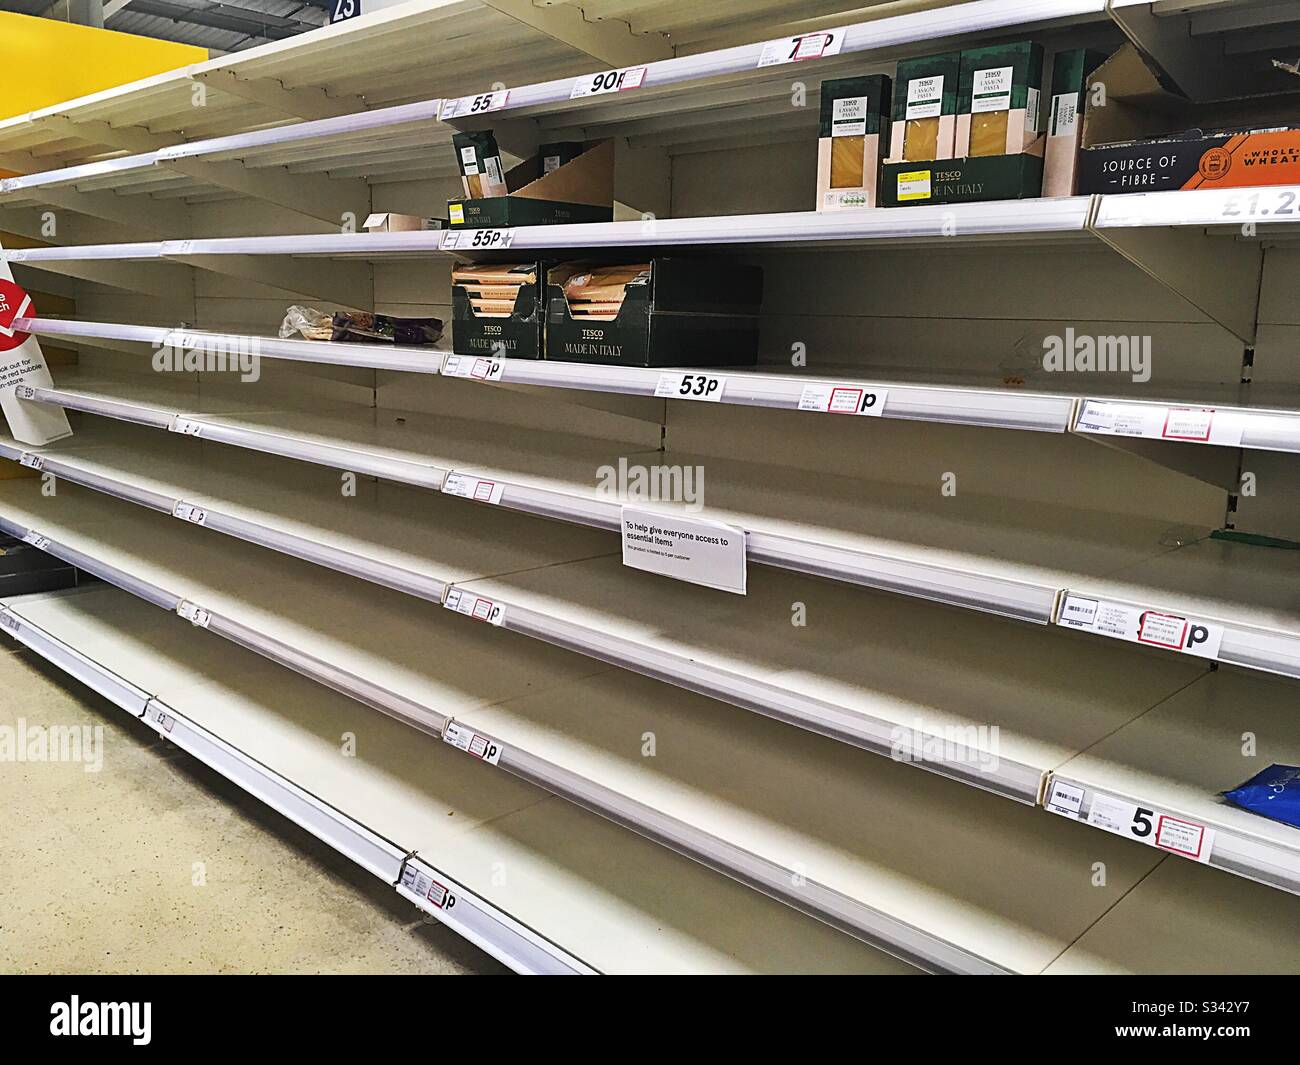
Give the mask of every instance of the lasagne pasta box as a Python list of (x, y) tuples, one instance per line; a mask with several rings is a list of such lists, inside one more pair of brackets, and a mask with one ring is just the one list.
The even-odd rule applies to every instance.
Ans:
[(1300, 183), (1300, 130), (1292, 124), (1298, 112), (1294, 96), (1278, 99), (1258, 98), (1197, 106), (1163, 84), (1162, 77), (1128, 44), (1110, 57), (1095, 73), (1092, 80), (1104, 86), (1106, 104), (1099, 107), (1089, 95), (1079, 156), (1078, 192), (1084, 194), (1243, 187)]
[(611, 316), (590, 315), (568, 301), (566, 283), (574, 278), (581, 264), (563, 264), (550, 270), (547, 281), (546, 358), (550, 360), (650, 367), (667, 366), (732, 366), (756, 364), (758, 351), (759, 310), (762, 296), (762, 272), (759, 267), (714, 260), (659, 258), (651, 261), (610, 297)]

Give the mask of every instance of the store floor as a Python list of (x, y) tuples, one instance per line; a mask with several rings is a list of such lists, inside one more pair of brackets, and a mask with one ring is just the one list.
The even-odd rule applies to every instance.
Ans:
[(501, 965), (438, 923), (428, 922), (394, 891), (37, 656), (5, 637), (0, 638), (0, 725), (17, 730), (52, 725), (102, 727), (102, 744), (87, 743), (80, 762), (18, 762), (0, 747), (0, 973), (358, 973), (449, 974), (505, 972)]

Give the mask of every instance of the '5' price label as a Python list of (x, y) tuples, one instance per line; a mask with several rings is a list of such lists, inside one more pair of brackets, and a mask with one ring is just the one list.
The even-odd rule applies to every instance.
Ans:
[(660, 375), (655, 392), (656, 397), (685, 399), (712, 402), (721, 402), (725, 385), (725, 378), (716, 375), (693, 373), (665, 373)]
[(575, 79), (570, 98), (574, 99), (640, 88), (646, 73), (646, 66), (640, 66), (606, 71), (596, 74)]

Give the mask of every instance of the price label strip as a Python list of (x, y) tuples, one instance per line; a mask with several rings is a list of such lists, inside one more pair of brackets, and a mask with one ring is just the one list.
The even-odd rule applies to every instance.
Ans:
[(1134, 643), (1170, 650), (1212, 660), (1217, 660), (1225, 629), (1219, 624), (1182, 615), (1066, 592), (1056, 622), (1061, 626)]
[(181, 600), (176, 609), (177, 614), (197, 627), (208, 628), (210, 621), (210, 612), (187, 600)]
[(444, 122), (451, 118), (487, 113), (505, 108), (508, 100), (508, 90), (499, 90), (493, 92), (457, 98), (443, 101), (439, 111), (439, 119)]
[(43, 468), (43, 456), (30, 452), (26, 452), (19, 457), (19, 465), (38, 471)]
[(759, 68), (838, 55), (844, 43), (845, 29), (818, 31), (771, 41), (764, 44), (757, 64)]
[[(1058, 779), (1054, 777), (1050, 784), (1045, 808), (1051, 812), (1077, 820), (1082, 820), (1092, 826), (1204, 864), (1209, 862), (1214, 844), (1215, 831), (1203, 824), (1175, 816), (1154, 807), (1143, 806)], [(1087, 805), (1087, 814), (1082, 810)]]
[(1075, 425), (1075, 432), (1239, 447), (1244, 431), (1244, 418), (1239, 412), (1206, 407), (1186, 407), (1119, 403), (1086, 399), (1081, 406)]
[(1246, 221), (1272, 217), (1293, 221), (1300, 219), (1300, 190), (1293, 186), (1274, 190), (1253, 189), (1248, 192), (1233, 192), (1226, 194), (1220, 208), (1220, 214), (1223, 219)]
[(202, 526), (206, 524), (207, 513), (205, 509), (183, 501), (176, 501), (172, 512), (174, 517), (187, 522)]
[(33, 530), (29, 530), (22, 535), (22, 541), (42, 551), (47, 549), (51, 542), (49, 538), (40, 534)]
[(475, 619), (497, 626), (503, 625), (506, 618), (506, 607), (492, 600), (458, 588), (450, 587), (446, 593), (443, 604), (445, 608)]
[(472, 356), (458, 356), (452, 355), (447, 357), (441, 372), (443, 376), (491, 382), (503, 380), (505, 369), (505, 360)]
[(883, 416), (888, 390), (864, 386), (821, 384), (811, 384), (804, 387), (797, 406), (799, 410), (825, 413), (859, 415), (878, 417)]
[(201, 435), (202, 424), (177, 416), (168, 423), (168, 431), (184, 435), (197, 437)]
[(726, 378), (716, 375), (700, 373), (662, 373), (658, 380), (654, 395), (657, 397), (683, 399), (708, 402), (721, 402), (725, 388)]
[(14, 633), (18, 633), (21, 628), (21, 624), (17, 617), (10, 612), (7, 608), (0, 607), (0, 625)]
[(491, 765), (498, 765), (502, 751), (501, 746), (494, 741), (454, 721), (449, 718), (443, 732), (443, 741)]
[(443, 233), (440, 239), (440, 250), (458, 249), (463, 250), (495, 250), (508, 249), (513, 244), (515, 229), (483, 229), (467, 229), (449, 230)]
[(499, 504), (503, 493), (504, 485), (499, 482), (477, 478), (469, 475), (452, 472), (448, 474), (443, 483), (441, 492), (451, 495), (493, 505)]
[(399, 881), (399, 885), (418, 898), (426, 900), (438, 909), (451, 910), (456, 905), (457, 896), (451, 888), (420, 870), (408, 862), (404, 867)]
[(611, 70), (576, 78), (571, 91), (570, 100), (630, 90), (638, 88), (642, 85), (646, 72), (646, 66), (640, 66)]

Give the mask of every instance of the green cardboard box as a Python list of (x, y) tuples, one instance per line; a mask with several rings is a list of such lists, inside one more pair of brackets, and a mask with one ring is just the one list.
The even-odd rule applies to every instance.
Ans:
[(1022, 153), (1013, 155), (974, 157), (926, 162), (885, 163), (883, 170), (881, 206), (892, 207), (926, 204), (952, 204), (1038, 197), (1041, 191), (1043, 160), (1040, 156)]

